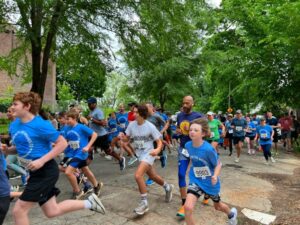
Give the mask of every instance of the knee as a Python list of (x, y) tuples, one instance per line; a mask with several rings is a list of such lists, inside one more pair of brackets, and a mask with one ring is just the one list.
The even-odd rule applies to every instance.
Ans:
[(216, 203), (214, 205), (215, 210), (216, 210), (220, 211), (221, 207), (220, 208), (220, 204)]
[(137, 173), (135, 173), (135, 180), (137, 181), (143, 179), (143, 176), (141, 174)]
[(187, 204), (185, 204), (184, 206), (184, 210), (186, 211), (184, 211), (187, 216), (190, 215), (192, 215), (193, 211), (193, 207), (191, 205)]
[(112, 153), (112, 148), (110, 147), (106, 149), (105, 148), (105, 153), (109, 155), (113, 154)]
[(75, 175), (74, 174), (73, 171), (69, 170), (66, 170), (64, 171), (67, 177), (71, 177)]

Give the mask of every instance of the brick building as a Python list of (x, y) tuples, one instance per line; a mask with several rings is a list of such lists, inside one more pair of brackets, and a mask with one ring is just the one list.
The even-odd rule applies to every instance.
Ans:
[[(12, 97), (12, 94), (7, 94), (11, 91), (14, 93), (22, 91), (29, 91), (31, 87), (31, 83), (23, 84), (23, 80), (21, 68), (23, 62), (20, 62), (17, 67), (17, 74), (10, 77), (6, 71), (0, 71), (0, 97)], [(49, 62), (48, 73), (45, 90), (43, 103), (49, 106), (54, 109), (56, 102), (56, 66), (54, 62)], [(18, 41), (14, 33), (15, 33), (13, 29), (6, 29), (5, 31), (0, 33), (0, 56), (4, 56), (8, 55), (11, 51), (13, 49), (17, 46)], [(32, 57), (28, 57), (30, 61)]]

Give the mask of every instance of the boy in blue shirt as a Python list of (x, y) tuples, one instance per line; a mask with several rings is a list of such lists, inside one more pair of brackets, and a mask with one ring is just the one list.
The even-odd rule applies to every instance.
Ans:
[(49, 121), (43, 119), (37, 115), (41, 104), (41, 98), (37, 93), (31, 92), (21, 92), (16, 94), (13, 99), (12, 111), (16, 119), (10, 126), (10, 130), (13, 145), (2, 149), (7, 154), (18, 154), (19, 159), (26, 168), (31, 172), (26, 186), (23, 193), (17, 201), (13, 210), (13, 216), (16, 225), (26, 225), (30, 224), (28, 216), (29, 211), (38, 203), (44, 213), (48, 217), (55, 217), (69, 212), (86, 208), (101, 213), (105, 213), (105, 209), (100, 200), (94, 193), (86, 200), (82, 201), (74, 200), (67, 200), (57, 204), (56, 197), (60, 191), (55, 186), (59, 176), (59, 171), (58, 166), (54, 159), (57, 156), (67, 147), (67, 142), (54, 128)]
[(184, 206), (185, 212), (185, 220), (187, 225), (196, 225), (192, 214), (195, 206), (198, 199), (201, 195), (209, 196), (214, 203), (215, 210), (221, 211), (227, 214), (229, 221), (230, 225), (237, 225), (237, 210), (234, 208), (230, 209), (225, 203), (221, 202), (220, 195), (219, 196), (220, 188), (220, 181), (219, 176), (221, 169), (221, 164), (219, 160), (216, 152), (212, 146), (202, 138), (206, 137), (210, 137), (210, 131), (209, 126), (207, 120), (203, 119), (197, 119), (192, 122), (190, 126), (189, 133), (189, 137), (192, 139), (184, 145), (187, 152), (186, 156), (190, 158), (191, 168), (190, 167), (189, 178), (190, 180), (187, 192), (187, 198)]

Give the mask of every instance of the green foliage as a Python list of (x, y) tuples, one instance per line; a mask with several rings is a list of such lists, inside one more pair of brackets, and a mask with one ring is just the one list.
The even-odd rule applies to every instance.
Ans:
[(71, 90), (69, 86), (62, 82), (57, 81), (57, 87), (58, 103), (61, 111), (62, 110), (67, 110), (69, 105), (70, 101), (74, 99), (73, 91)]
[(0, 112), (2, 112), (6, 113), (8, 108), (9, 107), (10, 107), (12, 103), (12, 99), (10, 98), (0, 98)]

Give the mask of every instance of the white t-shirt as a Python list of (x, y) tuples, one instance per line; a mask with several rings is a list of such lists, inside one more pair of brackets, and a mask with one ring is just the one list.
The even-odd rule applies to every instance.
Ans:
[(142, 125), (138, 125), (137, 121), (134, 121), (129, 124), (125, 132), (127, 136), (129, 136), (133, 141), (133, 145), (136, 150), (137, 151), (141, 152), (142, 151), (148, 152), (152, 150), (153, 150), (154, 146), (153, 147), (153, 142), (161, 138), (161, 134), (156, 128), (153, 124), (146, 120), (145, 121)]

